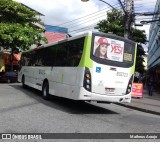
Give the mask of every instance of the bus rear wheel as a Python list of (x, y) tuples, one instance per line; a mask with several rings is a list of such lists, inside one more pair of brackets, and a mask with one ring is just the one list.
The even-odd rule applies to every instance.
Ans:
[(22, 80), (22, 87), (25, 88), (26, 88), (25, 81), (25, 77), (23, 75)]
[(7, 83), (11, 83), (11, 80), (9, 79), (7, 79)]
[(48, 100), (49, 100), (49, 86), (48, 82), (44, 82), (43, 84), (42, 91), (43, 99)]

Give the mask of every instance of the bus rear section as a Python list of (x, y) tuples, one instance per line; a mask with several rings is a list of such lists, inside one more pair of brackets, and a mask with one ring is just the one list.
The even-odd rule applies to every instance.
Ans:
[(119, 67), (105, 66), (97, 64), (96, 63), (92, 71), (92, 76), (93, 74), (92, 81), (92, 92), (93, 94), (91, 98), (93, 100), (105, 101), (114, 102), (130, 102), (131, 100), (131, 91), (133, 76), (130, 72), (130, 68), (126, 69), (121, 68)]
[[(106, 102), (124, 102), (128, 103), (131, 102), (131, 93), (135, 67), (136, 45), (134, 42), (125, 39), (117, 36), (102, 34), (93, 34), (92, 37), (91, 51), (90, 58), (92, 61), (92, 66), (88, 68), (86, 66), (84, 73), (84, 79), (83, 86), (81, 92), (80, 99), (84, 99), (93, 101)], [(98, 48), (103, 51), (97, 51)]]

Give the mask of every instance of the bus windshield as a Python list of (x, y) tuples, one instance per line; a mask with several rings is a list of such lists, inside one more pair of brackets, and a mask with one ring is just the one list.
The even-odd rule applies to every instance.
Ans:
[(130, 41), (121, 40), (121, 38), (117, 38), (116, 36), (105, 36), (93, 35), (92, 44), (92, 59), (99, 63), (111, 65), (112, 64), (116, 66), (121, 66), (125, 67), (132, 66), (134, 61), (135, 43), (129, 42)]

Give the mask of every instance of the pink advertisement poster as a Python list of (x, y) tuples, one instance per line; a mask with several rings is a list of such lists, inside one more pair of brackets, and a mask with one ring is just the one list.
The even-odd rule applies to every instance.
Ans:
[(117, 40), (109, 38), (97, 36), (95, 37), (94, 46), (94, 52), (93, 54), (97, 57), (110, 60), (114, 61), (123, 62), (124, 46), (124, 42), (122, 41)]
[(132, 97), (143, 97), (143, 84), (141, 83), (133, 83), (132, 90)]

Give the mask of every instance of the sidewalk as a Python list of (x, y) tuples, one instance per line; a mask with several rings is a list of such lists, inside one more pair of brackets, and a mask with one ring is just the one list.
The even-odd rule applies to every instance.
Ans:
[(116, 104), (123, 106), (133, 109), (141, 111), (148, 113), (154, 114), (156, 115), (160, 115), (160, 92), (156, 91), (153, 91), (153, 96), (149, 96), (148, 93), (147, 89), (145, 88), (143, 91), (143, 98), (132, 98), (132, 99), (131, 103), (126, 104), (118, 103)]

